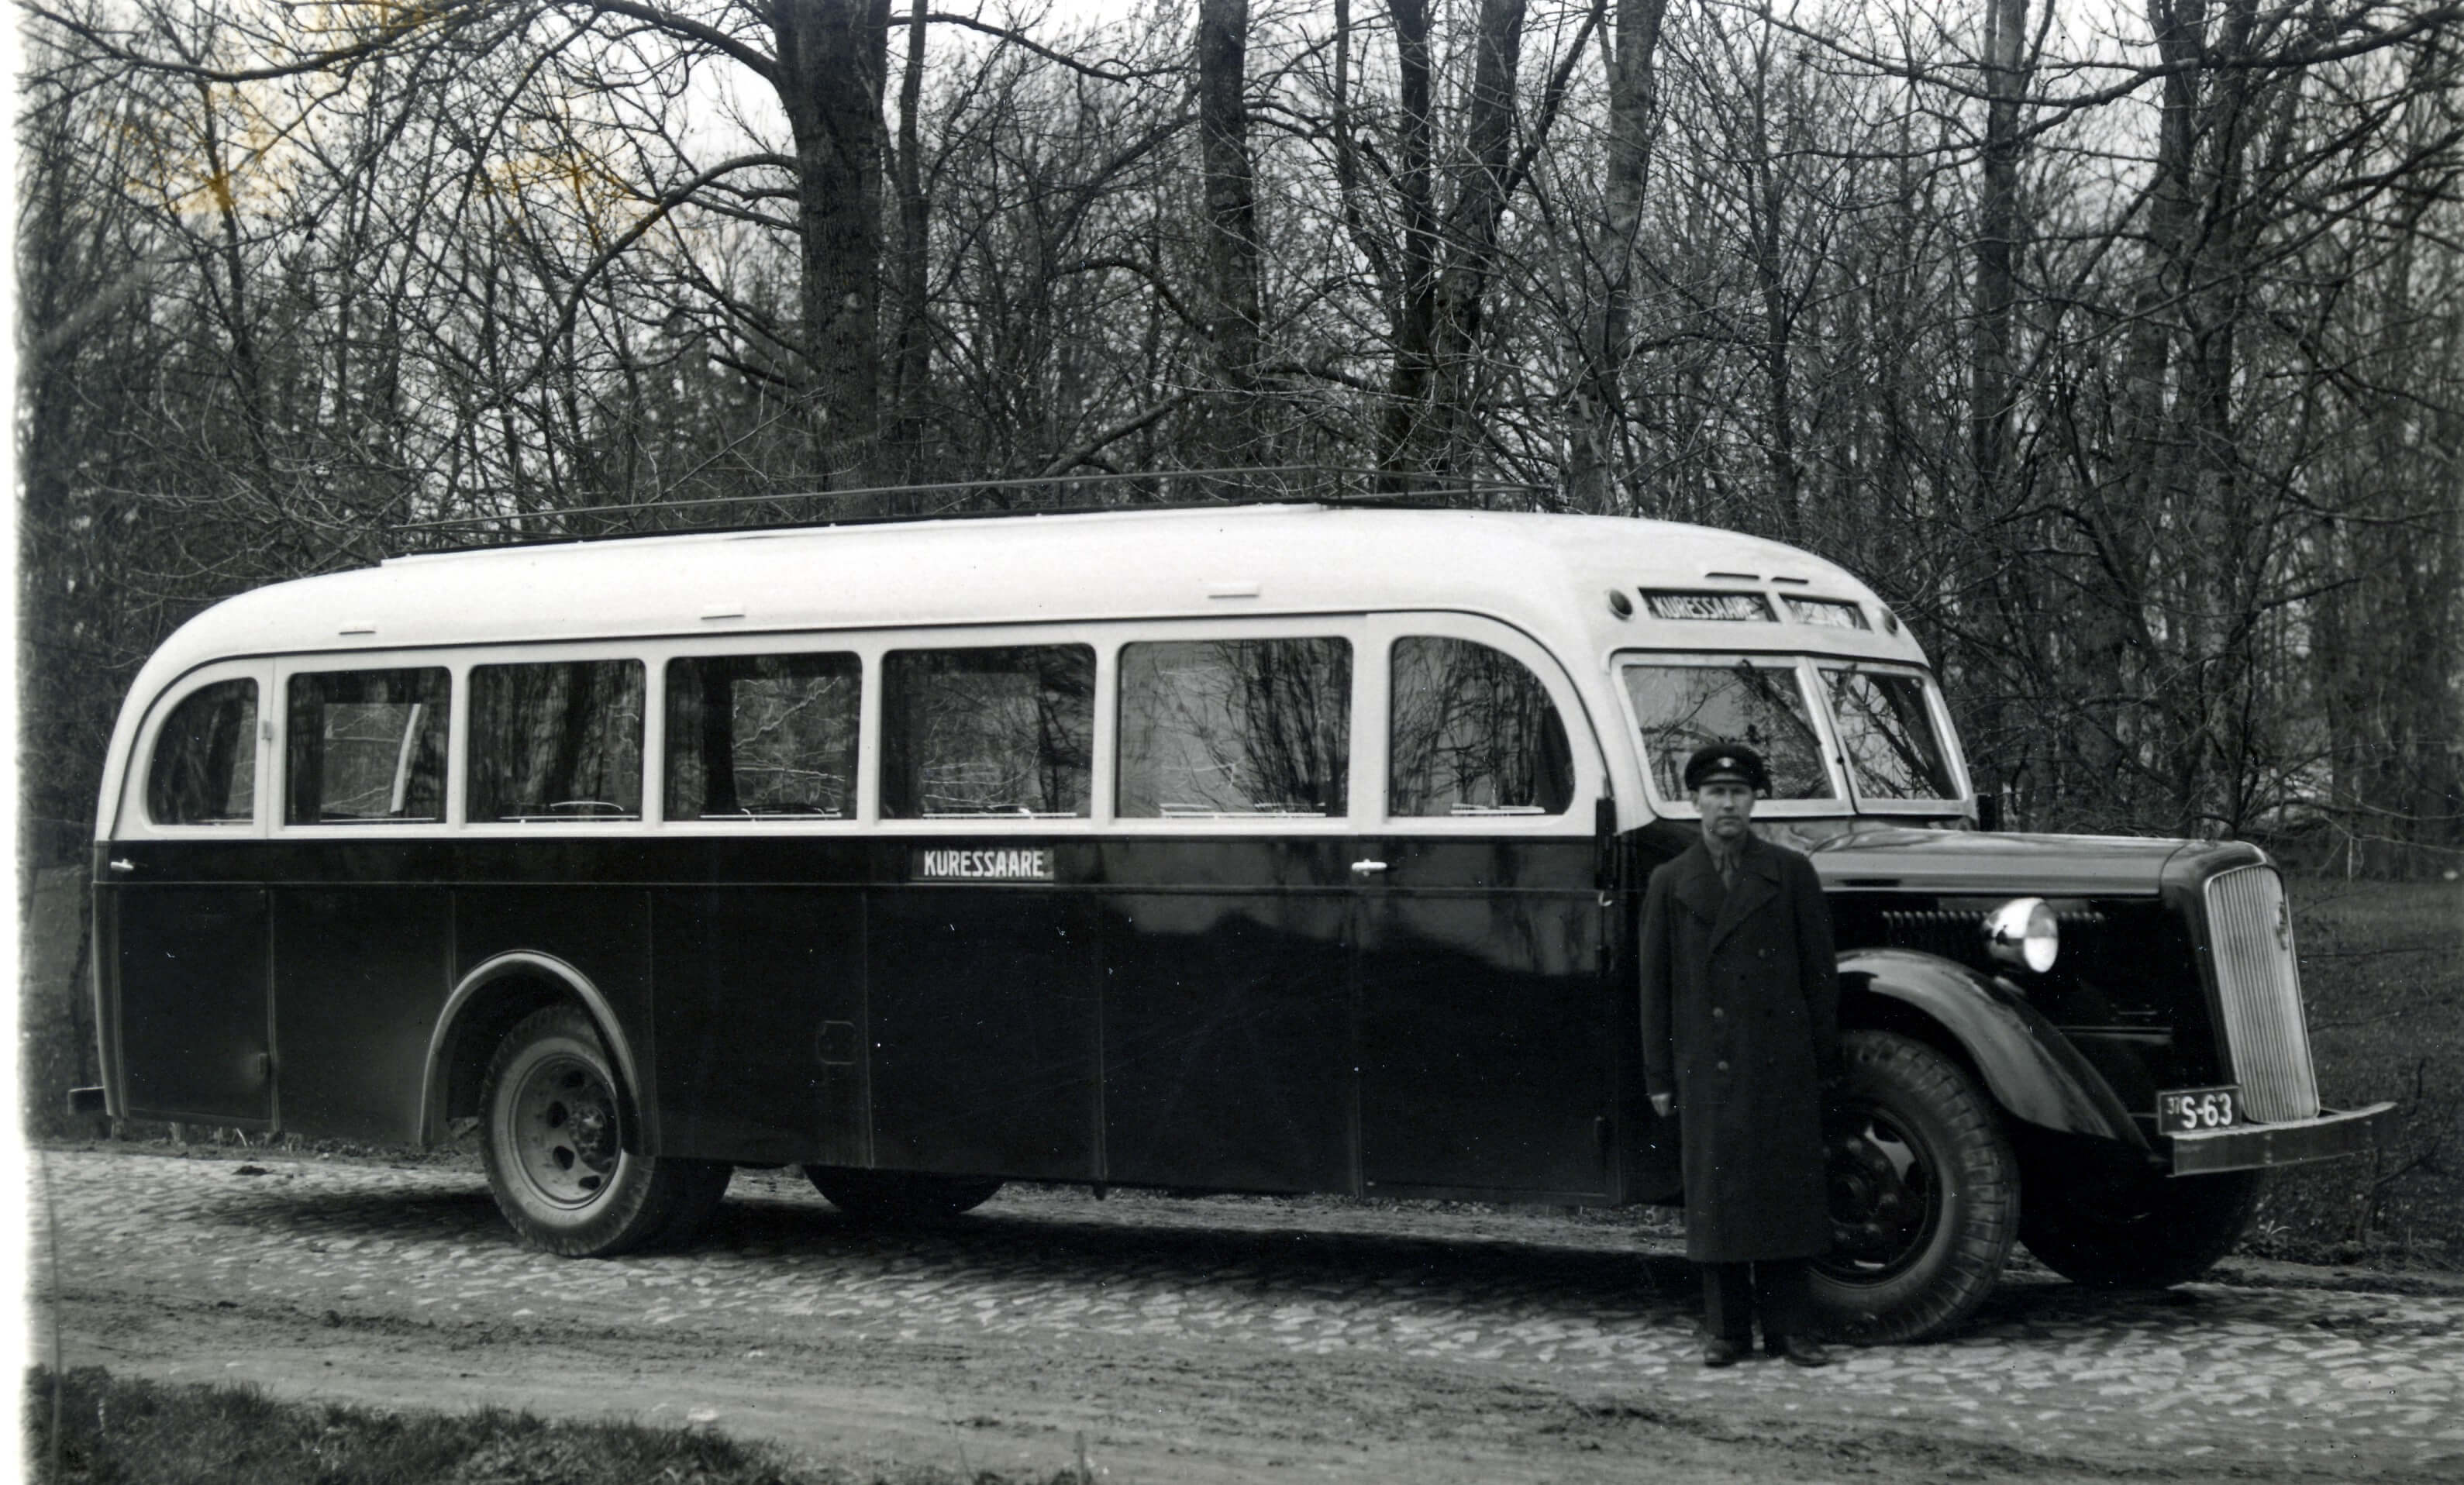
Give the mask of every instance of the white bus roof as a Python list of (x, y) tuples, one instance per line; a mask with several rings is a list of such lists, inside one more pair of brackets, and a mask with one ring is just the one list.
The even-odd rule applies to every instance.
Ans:
[[(1484, 616), (1520, 629), (1565, 665), (1579, 691), (1598, 693), (1614, 651), (1812, 654), (1922, 665), (1923, 651), (1866, 586), (1834, 564), (1780, 543), (1709, 528), (1642, 519), (1527, 513), (1282, 505), (1113, 512), (707, 533), (485, 549), (396, 558), (370, 568), (278, 583), (233, 597), (192, 618), (147, 660), (121, 710), (104, 771), (100, 829), (109, 831), (146, 712), (187, 672), (217, 662), (300, 656), (325, 668), (360, 654), (382, 666), (391, 653), (518, 644), (1052, 623), (1439, 611)], [(1769, 621), (1655, 618), (1648, 593), (1761, 593)], [(1857, 604), (1865, 628), (1802, 622), (1786, 597)]]
[[(1624, 646), (1830, 652), (1919, 663), (1923, 653), (1865, 585), (1834, 564), (1776, 542), (1708, 528), (1634, 518), (1281, 505), (1063, 514), (711, 533), (487, 549), (394, 558), (378, 567), (289, 581), (236, 596), (197, 616), (162, 645), (132, 691), (136, 701), (195, 666), (225, 658), (700, 634), (1428, 609), (1485, 614), (1526, 629), (1570, 663)], [(1765, 592), (1783, 622), (1653, 620), (1640, 593), (1650, 590)], [(1786, 622), (1785, 595), (1856, 601), (1873, 628), (1858, 630)], [(1612, 589), (1633, 601), (1631, 619), (1612, 612)]]

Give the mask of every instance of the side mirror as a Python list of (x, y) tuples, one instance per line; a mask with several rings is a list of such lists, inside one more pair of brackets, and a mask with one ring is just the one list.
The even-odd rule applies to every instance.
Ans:
[(1997, 831), (2002, 828), (2001, 796), (1996, 793), (1981, 793), (1975, 797), (1976, 829), (1988, 832)]

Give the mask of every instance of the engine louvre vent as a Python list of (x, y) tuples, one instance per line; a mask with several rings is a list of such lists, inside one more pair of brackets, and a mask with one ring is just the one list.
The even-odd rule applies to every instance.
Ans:
[(2209, 881), (2205, 889), (2214, 970), (2228, 1050), (2247, 1115), (2265, 1123), (2317, 1118), (2321, 1108), (2301, 1000), (2289, 908), (2277, 871), (2266, 865), (2231, 868)]

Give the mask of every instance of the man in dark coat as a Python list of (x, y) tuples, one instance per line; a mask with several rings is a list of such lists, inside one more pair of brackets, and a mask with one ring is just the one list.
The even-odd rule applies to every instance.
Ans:
[(1680, 1115), (1688, 1256), (1702, 1269), (1706, 1315), (1705, 1365), (1727, 1365), (1750, 1352), (1757, 1311), (1769, 1351), (1801, 1365), (1822, 1365), (1829, 1360), (1813, 1335), (1808, 1262), (1831, 1247), (1821, 1121), (1823, 1088), (1839, 1077), (1836, 970), (1830, 919), (1818, 881), (1807, 857), (1754, 837), (1749, 823), (1757, 793), (1769, 788), (1765, 765), (1749, 747), (1716, 743), (1691, 755), (1683, 775), (1702, 817), (1702, 839), (1649, 879), (1639, 952), (1645, 1088), (1659, 1116)]

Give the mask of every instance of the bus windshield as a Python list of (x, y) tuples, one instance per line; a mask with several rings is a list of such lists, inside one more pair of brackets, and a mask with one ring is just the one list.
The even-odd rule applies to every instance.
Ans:
[(1859, 800), (1940, 800), (1956, 797), (1947, 755), (1927, 709), (1923, 679), (1915, 674), (1827, 666), (1822, 667), (1823, 689), (1849, 771), (1851, 786)]
[(1771, 798), (1782, 800), (1837, 799), (1838, 794), (1825, 762), (1797, 664), (1787, 659), (1740, 659), (1725, 662), (1633, 664), (1622, 672), (1640, 728), (1647, 764), (1661, 798), (1680, 801), (1688, 797), (1682, 776), (1686, 757), (1697, 749), (1715, 742), (1743, 742), (1762, 755), (1771, 777)]
[[(1716, 742), (1743, 742), (1761, 753), (1771, 776), (1771, 800), (1815, 802), (1853, 798), (1859, 806), (1956, 800), (1958, 792), (1949, 753), (1928, 704), (1925, 679), (1915, 672), (1775, 657), (1655, 657), (1621, 667), (1654, 788), (1662, 800), (1680, 804), (1687, 798), (1682, 776), (1684, 761), (1698, 748)], [(1846, 771), (1844, 779), (1833, 770), (1816, 718), (1827, 719)]]

